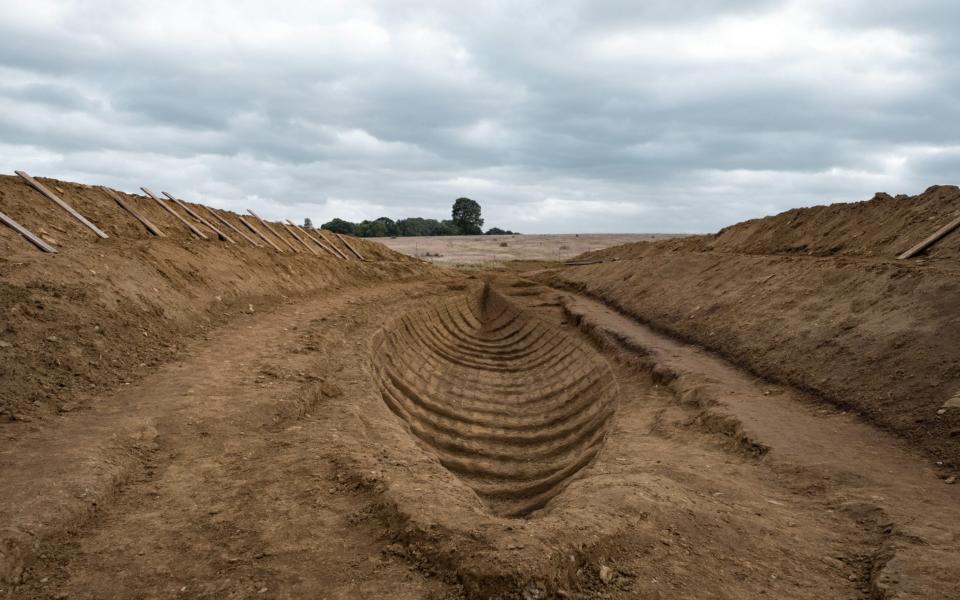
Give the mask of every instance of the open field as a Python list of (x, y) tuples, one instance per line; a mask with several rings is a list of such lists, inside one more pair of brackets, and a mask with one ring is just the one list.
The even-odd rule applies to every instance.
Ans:
[(514, 260), (547, 261), (559, 261), (566, 260), (586, 252), (634, 242), (673, 238), (675, 234), (548, 234), (550, 235), (480, 236), (450, 236), (371, 238), (398, 252), (439, 264), (467, 264), (498, 263)]
[[(649, 236), (531, 236), (384, 240), (417, 251), (443, 254), (434, 265), (368, 240), (304, 231), (223, 211), (209, 214), (236, 236), (221, 236), (197, 218), (187, 222), (206, 233), (199, 237), (167, 209), (207, 210), (124, 193), (125, 209), (101, 189), (69, 182), (42, 180), (107, 235), (101, 238), (17, 177), (0, 177), (0, 210), (58, 251), (46, 254), (8, 226), (0, 228), (0, 596), (27, 600), (125, 598), (661, 599), (955, 599), (960, 581), (960, 417), (960, 236), (948, 237), (915, 260), (895, 258), (960, 210), (960, 189), (935, 186), (922, 195), (799, 210), (730, 227), (715, 235), (649, 240)], [(561, 244), (570, 254), (589, 249), (593, 264), (506, 271), (444, 269), (445, 264), (554, 259)], [(164, 233), (154, 237), (130, 209)]]

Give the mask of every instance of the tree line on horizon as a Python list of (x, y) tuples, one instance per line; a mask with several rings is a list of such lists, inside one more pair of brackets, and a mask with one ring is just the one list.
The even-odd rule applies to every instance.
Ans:
[[(482, 228), (484, 221), (481, 215), (481, 206), (475, 201), (468, 198), (458, 198), (453, 205), (450, 220), (440, 220), (429, 218), (413, 217), (395, 220), (385, 217), (356, 223), (337, 218), (322, 224), (321, 228), (337, 233), (361, 237), (401, 237), (424, 236), (477, 235), (518, 235), (518, 233), (494, 227), (484, 232)], [(304, 224), (310, 228), (313, 224), (307, 219)]]

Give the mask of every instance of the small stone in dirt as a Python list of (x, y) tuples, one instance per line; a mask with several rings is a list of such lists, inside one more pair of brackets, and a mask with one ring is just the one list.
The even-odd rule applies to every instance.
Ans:
[(940, 408), (942, 409), (938, 409), (937, 412), (938, 415), (942, 415), (946, 413), (947, 412), (945, 408)]
[(254, 307), (252, 304), (248, 304), (248, 313), (254, 313)]
[(944, 481), (945, 483), (950, 485), (955, 484), (957, 480), (956, 476), (948, 476)]
[(12, 347), (12, 344), (8, 342), (2, 341), (0, 341), (0, 348), (7, 348)]
[(614, 578), (615, 574), (613, 570), (609, 567), (605, 565), (601, 565), (599, 571), (599, 575), (600, 579), (603, 583), (608, 584), (612, 582)]
[(51, 342), (55, 342), (59, 341), (59, 338), (56, 336), (48, 336), (47, 338), (46, 336), (46, 341)]
[(262, 587), (258, 592), (258, 594), (263, 594), (267, 592), (268, 590), (268, 588), (266, 587)]
[(522, 592), (522, 596), (524, 600), (538, 600), (544, 597), (543, 590), (534, 583), (530, 583)]
[(822, 558), (823, 562), (838, 569), (842, 569), (846, 567), (845, 563), (835, 558), (828, 556)]

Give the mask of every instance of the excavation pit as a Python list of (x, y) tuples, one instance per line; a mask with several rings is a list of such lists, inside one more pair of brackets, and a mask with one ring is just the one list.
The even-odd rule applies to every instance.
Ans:
[(607, 363), (586, 344), (527, 313), (486, 285), (479, 291), (402, 315), (382, 331), (374, 345), (374, 362), (383, 401), (406, 424), (411, 434), (437, 457), (440, 463), (472, 488), (495, 516), (524, 517), (545, 506), (598, 454), (606, 438), (617, 397), (617, 385)]

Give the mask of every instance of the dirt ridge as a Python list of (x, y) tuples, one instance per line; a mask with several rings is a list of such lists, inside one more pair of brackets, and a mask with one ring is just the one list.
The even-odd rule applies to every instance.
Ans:
[[(198, 240), (152, 199), (116, 192), (164, 231), (165, 238), (155, 237), (100, 189), (87, 185), (45, 179), (41, 180), (107, 232), (111, 238), (100, 240), (17, 177), (0, 176), (0, 208), (61, 247), (57, 255), (42, 254), (10, 229), (0, 226), (0, 353), (0, 378), (11, 383), (0, 388), (0, 420), (22, 424), (84, 409), (92, 393), (131, 383), (152, 368), (175, 358), (185, 338), (202, 337), (216, 327), (243, 315), (322, 290), (421, 276), (431, 267), (363, 239), (355, 242), (367, 261), (344, 260), (326, 252), (282, 253), (242, 241), (234, 245), (217, 239)], [(224, 211), (219, 214), (236, 222), (237, 216)]]
[[(740, 253), (744, 254), (873, 257), (895, 257), (924, 239), (960, 214), (960, 187), (953, 185), (936, 185), (915, 196), (901, 195), (894, 196), (881, 192), (869, 200), (792, 209), (775, 215), (750, 220), (726, 227), (714, 234), (685, 237), (672, 240), (644, 242), (622, 245), (584, 254), (583, 257), (634, 259), (669, 251)], [(952, 234), (920, 256), (929, 259), (960, 259), (960, 235)]]

